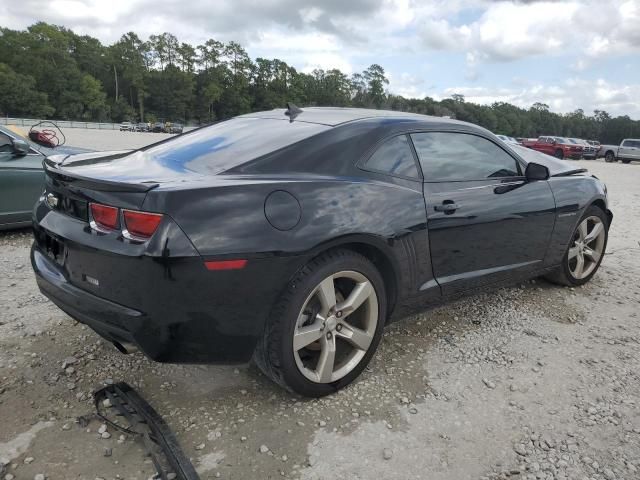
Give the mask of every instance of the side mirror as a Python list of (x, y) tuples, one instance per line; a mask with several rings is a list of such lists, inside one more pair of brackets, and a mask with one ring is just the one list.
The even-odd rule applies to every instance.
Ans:
[(25, 141), (20, 139), (12, 139), (13, 154), (16, 156), (23, 156), (27, 155), (30, 149), (30, 148), (29, 144)]
[(548, 180), (550, 176), (549, 169), (545, 166), (533, 162), (528, 164), (525, 170), (525, 176), (527, 181), (533, 181)]

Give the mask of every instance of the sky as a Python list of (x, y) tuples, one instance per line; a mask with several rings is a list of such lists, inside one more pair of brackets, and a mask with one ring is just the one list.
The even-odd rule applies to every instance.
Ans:
[(168, 31), (183, 41), (196, 45), (210, 38), (241, 43), (252, 57), (278, 58), (303, 71), (337, 68), (346, 73), (360, 72), (374, 62), (383, 65), (390, 81), (388, 91), (408, 97), (443, 99), (457, 92), (476, 103), (508, 102), (526, 108), (537, 102), (547, 103), (553, 111), (564, 113), (581, 108), (590, 115), (595, 108), (640, 120), (640, 0), (508, 0), (331, 0), (319, 1), (297, 0), (26, 0), (0, 0), (0, 25), (20, 30), (38, 21), (63, 25), (78, 33), (92, 35), (110, 44), (129, 31), (134, 31), (142, 38)]

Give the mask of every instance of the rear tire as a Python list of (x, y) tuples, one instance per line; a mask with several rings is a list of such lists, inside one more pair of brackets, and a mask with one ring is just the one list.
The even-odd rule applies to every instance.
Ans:
[[(545, 276), (546, 279), (554, 283), (567, 286), (579, 286), (585, 284), (595, 275), (604, 257), (608, 238), (608, 219), (604, 211), (596, 206), (591, 206), (585, 212), (575, 229), (562, 259), (562, 263), (557, 270)], [(582, 261), (582, 267), (577, 265)], [(601, 233), (597, 233), (599, 227)]]
[(622, 159), (622, 163), (627, 164), (628, 164), (632, 161), (629, 159)]
[(255, 352), (254, 361), (267, 377), (288, 390), (307, 397), (320, 397), (333, 393), (354, 381), (367, 365), (374, 354), (380, 341), (385, 324), (387, 307), (384, 281), (378, 270), (367, 258), (353, 251), (340, 249), (326, 252), (315, 258), (295, 275), (273, 308)]

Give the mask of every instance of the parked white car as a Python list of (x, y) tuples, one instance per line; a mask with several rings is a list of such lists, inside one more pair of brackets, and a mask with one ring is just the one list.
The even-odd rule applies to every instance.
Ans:
[(504, 135), (495, 135), (504, 142), (508, 144), (516, 145), (520, 145), (520, 144), (515, 138)]
[(125, 122), (122, 122), (119, 128), (120, 131), (134, 131), (134, 127), (131, 122)]

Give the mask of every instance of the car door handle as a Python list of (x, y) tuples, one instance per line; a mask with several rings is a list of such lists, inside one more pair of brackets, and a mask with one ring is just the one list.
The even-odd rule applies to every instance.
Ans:
[(445, 201), (440, 205), (435, 205), (434, 208), (435, 211), (443, 212), (446, 214), (450, 214), (455, 212), (459, 207), (459, 206), (451, 201)]

